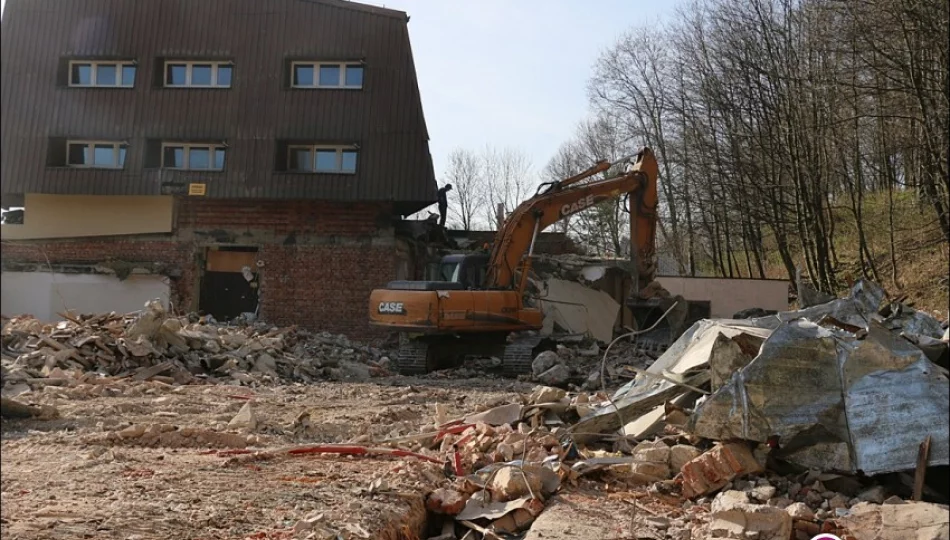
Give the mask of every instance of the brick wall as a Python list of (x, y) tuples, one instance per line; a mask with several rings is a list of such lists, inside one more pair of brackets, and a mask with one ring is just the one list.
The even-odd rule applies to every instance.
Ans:
[(280, 325), (293, 324), (317, 330), (325, 329), (353, 336), (380, 337), (380, 332), (372, 330), (368, 323), (368, 306), (370, 290), (383, 285), (394, 278), (395, 260), (395, 247), (382, 247), (334, 246), (264, 246), (260, 257), (266, 262), (261, 274), (260, 296), (262, 312), (268, 320)]
[(198, 292), (195, 287), (199, 278), (198, 262), (208, 244), (192, 233), (201, 230), (226, 231), (234, 243), (259, 246), (258, 259), (264, 262), (260, 277), (261, 319), (280, 325), (296, 324), (304, 328), (342, 333), (360, 339), (382, 336), (367, 324), (369, 291), (394, 279), (396, 249), (388, 219), (389, 206), (361, 203), (330, 203), (319, 201), (244, 201), (184, 199), (178, 202), (176, 213), (176, 233), (168, 237), (115, 237), (23, 242), (3, 242), (3, 260), (8, 261), (60, 264), (94, 264), (109, 260), (163, 264), (168, 270), (176, 270), (180, 277), (172, 280), (172, 300), (178, 306), (191, 307)]
[(171, 280), (171, 300), (175, 306), (190, 306), (194, 297), (193, 283), (197, 277), (194, 246), (169, 239), (135, 239), (119, 237), (35, 241), (3, 242), (2, 257), (4, 262), (34, 263), (40, 266), (48, 265), (94, 265), (117, 261), (132, 263), (143, 263), (150, 266), (157, 263), (165, 267), (166, 271), (176, 276)]

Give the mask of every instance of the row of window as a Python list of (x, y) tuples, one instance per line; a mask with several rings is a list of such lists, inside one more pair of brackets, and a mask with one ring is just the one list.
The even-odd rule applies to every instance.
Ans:
[[(301, 145), (287, 145), (287, 171), (294, 172), (323, 173), (356, 173), (358, 150), (349, 146)], [(222, 144), (167, 142), (161, 146), (161, 164), (163, 168), (179, 170), (200, 171), (224, 171), (226, 164), (227, 147)], [(106, 141), (67, 141), (67, 166), (81, 168), (96, 168), (119, 169), (124, 168), (128, 145), (120, 142)]]
[[(291, 76), (290, 85), (295, 88), (333, 88), (362, 89), (364, 67), (360, 63), (295, 61), (291, 63)], [(195, 61), (181, 61), (169, 60), (164, 63), (163, 76), (163, 86), (168, 87), (225, 88), (231, 87), (234, 64), (229, 62)], [(134, 88), (137, 69), (137, 64), (132, 61), (98, 61), (76, 60), (69, 63), (70, 70), (69, 85), (73, 87), (111, 87)]]

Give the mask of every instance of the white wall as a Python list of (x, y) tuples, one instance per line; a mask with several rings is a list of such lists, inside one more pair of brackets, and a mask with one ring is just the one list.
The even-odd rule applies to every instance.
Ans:
[(0, 311), (7, 316), (30, 314), (43, 321), (54, 321), (62, 319), (55, 313), (69, 310), (75, 313), (107, 313), (111, 311), (125, 313), (140, 310), (148, 300), (158, 298), (168, 308), (169, 286), (165, 277), (153, 275), (131, 275), (123, 281), (110, 275), (67, 274), (40, 272), (3, 272), (0, 276)]
[(789, 282), (781, 280), (702, 278), (659, 276), (655, 279), (673, 295), (682, 295), (686, 300), (711, 301), (711, 318), (731, 318), (736, 312), (753, 307), (786, 312), (789, 308), (788, 296)]

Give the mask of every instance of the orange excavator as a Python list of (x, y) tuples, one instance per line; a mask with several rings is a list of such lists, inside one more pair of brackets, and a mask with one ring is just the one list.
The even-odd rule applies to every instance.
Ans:
[[(535, 243), (540, 232), (552, 224), (604, 201), (628, 195), (631, 219), (631, 253), (637, 270), (633, 286), (633, 305), (641, 284), (651, 283), (655, 275), (655, 250), (658, 166), (651, 148), (642, 148), (638, 153), (613, 163), (602, 161), (581, 173), (566, 179), (541, 185), (536, 195), (519, 205), (496, 234), (490, 254), (447, 255), (440, 261), (440, 281), (392, 281), (385, 288), (372, 291), (369, 308), (370, 324), (400, 332), (400, 345), (396, 360), (397, 367), (403, 374), (422, 374), (472, 354), (501, 356), (503, 373), (513, 375), (529, 372), (534, 355), (551, 344), (536, 334), (508, 340), (514, 333), (541, 330), (543, 316), (540, 307), (526, 307), (525, 296)], [(583, 181), (619, 166), (626, 168), (620, 174), (604, 179)]]

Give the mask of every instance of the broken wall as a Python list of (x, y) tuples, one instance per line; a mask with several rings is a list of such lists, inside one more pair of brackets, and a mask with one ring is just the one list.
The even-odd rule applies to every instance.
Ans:
[(3, 240), (17, 240), (51, 238), (67, 238), (158, 233), (171, 233), (173, 221), (173, 198), (168, 196), (104, 196), (25, 194), (24, 224), (20, 225), (3, 225), (2, 230)]
[[(3, 249), (3, 266), (6, 271), (46, 271), (66, 266), (77, 272), (92, 273), (106, 261), (119, 261), (125, 265), (161, 268), (161, 273), (171, 276), (169, 295), (174, 309), (188, 312), (198, 308), (200, 278), (205, 268), (205, 250), (215, 246), (245, 246), (258, 248), (260, 288), (260, 318), (276, 324), (294, 324), (304, 328), (342, 333), (359, 338), (380, 334), (368, 325), (367, 308), (371, 290), (395, 279), (398, 264), (389, 204), (331, 203), (324, 201), (274, 201), (193, 199), (178, 201), (175, 233), (171, 235), (101, 238), (86, 238), (7, 242)], [(139, 309), (147, 297), (138, 297), (135, 309)]]
[(134, 274), (123, 280), (107, 275), (73, 274), (41, 272), (3, 272), (0, 281), (0, 309), (4, 315), (31, 314), (43, 321), (63, 320), (56, 313), (72, 310), (77, 313), (107, 313), (111, 311), (125, 313), (140, 310), (146, 300), (159, 299), (167, 308), (170, 292), (168, 280), (163, 276)]
[(755, 307), (782, 312), (789, 309), (789, 282), (784, 280), (771, 280), (724, 278), (707, 278), (664, 276), (659, 276), (655, 279), (674, 296), (680, 295), (689, 301), (710, 301), (710, 316), (714, 318), (729, 318), (741, 310)]

